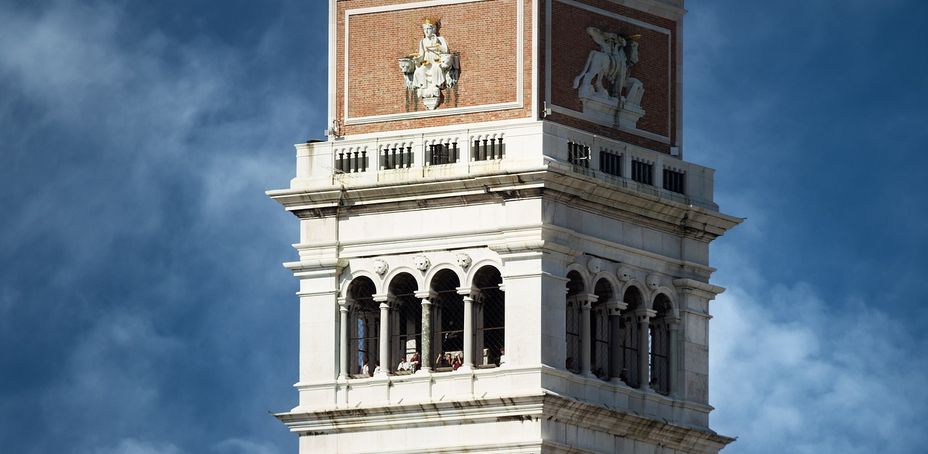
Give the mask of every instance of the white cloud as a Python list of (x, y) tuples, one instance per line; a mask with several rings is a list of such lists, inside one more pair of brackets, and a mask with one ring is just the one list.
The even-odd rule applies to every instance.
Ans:
[(904, 321), (891, 318), (874, 303), (846, 297), (842, 292), (825, 293), (806, 283), (779, 285), (757, 281), (757, 270), (747, 270), (749, 287), (739, 286), (741, 273), (730, 263), (746, 263), (743, 257), (731, 257), (730, 253), (721, 255), (717, 263), (721, 270), (729, 270), (721, 279), (733, 284), (713, 305), (710, 364), (712, 381), (713, 429), (740, 438), (724, 452), (737, 453), (906, 453), (928, 441), (928, 436), (918, 430), (907, 430), (928, 404), (928, 395), (922, 383), (928, 372), (928, 364), (922, 354), (925, 344), (904, 329)]
[(180, 454), (183, 452), (176, 446), (169, 443), (162, 443), (158, 444), (145, 442), (131, 438), (127, 438), (119, 441), (115, 446), (104, 448), (100, 448), (94, 451), (94, 454)]
[(280, 454), (278, 448), (270, 444), (257, 442), (245, 439), (235, 438), (222, 441), (214, 446), (214, 451), (231, 454)]

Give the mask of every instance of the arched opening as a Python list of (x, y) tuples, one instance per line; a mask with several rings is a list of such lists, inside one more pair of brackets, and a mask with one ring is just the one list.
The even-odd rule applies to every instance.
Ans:
[(436, 273), (431, 282), (431, 288), (434, 294), (432, 302), (433, 319), (437, 325), (433, 331), (432, 345), (436, 346), (435, 351), (435, 359), (432, 364), (435, 372), (445, 372), (455, 370), (463, 364), (464, 334), (464, 308), (463, 295), (458, 294), (457, 290), (460, 285), (460, 281), (456, 273), (451, 270), (445, 269)]
[(640, 331), (637, 312), (643, 307), (643, 298), (641, 292), (635, 287), (629, 287), (622, 298), (627, 307), (620, 313), (620, 327), (622, 359), (622, 369), (619, 376), (627, 385), (636, 388), (640, 387), (640, 363), (641, 359), (640, 352)]
[(594, 375), (604, 380), (609, 380), (611, 373), (610, 363), (611, 353), (611, 328), (607, 305), (614, 297), (613, 286), (605, 279), (601, 279), (594, 285), (594, 293), (598, 299), (591, 305), (591, 346), (591, 369)]
[(649, 324), (650, 336), (650, 385), (656, 392), (666, 395), (670, 393), (670, 382), (671, 378), (670, 361), (671, 340), (670, 329), (673, 317), (672, 304), (669, 298), (664, 294), (658, 294), (655, 298), (653, 306), (656, 315)]
[(395, 359), (391, 363), (390, 372), (397, 374), (411, 374), (420, 368), (422, 363), (421, 358), (422, 312), (421, 300), (415, 297), (418, 285), (414, 277), (407, 273), (400, 273), (391, 280), (388, 286), (388, 291), (394, 305), (394, 309), (391, 314), (391, 357)]
[(566, 351), (565, 368), (570, 371), (576, 373), (580, 373), (581, 361), (580, 341), (581, 313), (581, 303), (577, 297), (585, 292), (585, 286), (581, 275), (577, 271), (572, 271), (567, 274), (568, 281), (567, 286), (567, 295), (565, 320), (566, 320), (565, 334), (566, 340)]
[(475, 302), (474, 310), (475, 340), (475, 363), (478, 368), (498, 367), (505, 360), (505, 294), (500, 288), (502, 281), (500, 270), (492, 266), (484, 266), (475, 272), (472, 284)]
[(371, 376), (378, 365), (379, 357), (379, 347), (380, 313), (379, 304), (372, 299), (376, 289), (374, 283), (368, 277), (358, 277), (351, 282), (347, 291), (347, 298), (349, 305), (349, 325), (348, 329), (349, 361), (349, 373), (352, 378), (366, 378)]

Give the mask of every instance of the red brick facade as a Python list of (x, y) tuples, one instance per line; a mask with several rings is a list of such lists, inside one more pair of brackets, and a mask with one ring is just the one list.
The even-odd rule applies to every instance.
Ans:
[[(678, 143), (677, 43), (679, 27), (676, 21), (617, 4), (623, 0), (576, 0), (581, 3), (625, 18), (612, 17), (584, 9), (562, 0), (539, 0), (538, 23), (533, 25), (533, 0), (487, 0), (422, 7), (423, 2), (415, 0), (337, 0), (336, 5), (335, 64), (335, 113), (345, 135), (534, 117), (532, 95), (534, 85), (539, 107), (543, 103), (579, 112), (583, 109), (572, 81), (582, 71), (590, 51), (599, 47), (586, 32), (588, 25), (626, 35), (640, 34), (639, 61), (631, 68), (631, 76), (644, 82), (645, 92), (641, 105), (647, 114), (638, 121), (637, 128), (646, 134), (601, 125), (559, 112), (546, 116), (547, 120), (665, 152)], [(414, 110), (407, 102), (403, 76), (396, 60), (417, 51), (422, 34), (421, 23), (425, 17), (441, 19), (439, 35), (446, 38), (450, 51), (460, 53), (461, 73), (455, 98), (454, 90), (444, 89), (445, 99), (435, 111), (521, 102), (522, 106), (480, 112), (424, 117), (418, 115), (426, 110), (420, 103), (412, 117), (373, 121), (371, 117), (401, 114)], [(517, 46), (518, 2), (522, 2), (523, 13), (522, 44), (523, 58), (521, 98), (518, 97)], [(551, 68), (545, 66), (547, 23), (551, 19)], [(532, 63), (536, 56), (538, 73), (533, 79)], [(547, 76), (550, 71), (550, 98), (546, 97)], [(538, 48), (533, 49), (533, 37), (537, 32)], [(419, 4), (412, 8), (391, 8), (409, 4)], [(551, 7), (551, 18), (546, 17), (547, 3)], [(363, 9), (383, 6), (384, 11)]]
[[(553, 105), (576, 111), (582, 110), (577, 90), (572, 87), (573, 80), (582, 70), (590, 50), (599, 48), (586, 31), (586, 27), (591, 26), (625, 35), (640, 34), (639, 62), (632, 67), (631, 76), (642, 81), (645, 87), (645, 94), (641, 104), (647, 114), (638, 121), (637, 129), (666, 138), (671, 144), (650, 138), (645, 135), (596, 124), (573, 116), (555, 112), (546, 119), (663, 152), (669, 152), (671, 145), (677, 145), (677, 87), (674, 82), (678, 76), (676, 65), (677, 34), (678, 26), (674, 21), (639, 11), (605, 0), (583, 0), (582, 3), (669, 31), (669, 33), (638, 25), (625, 20), (596, 13), (556, 0), (551, 0), (551, 99), (547, 101)], [(545, 83), (546, 70), (542, 70), (540, 77), (541, 84)], [(548, 47), (542, 44), (542, 63), (545, 58), (543, 53)]]
[[(384, 131), (531, 117), (531, 81), (532, 41), (531, 0), (492, 0), (358, 14), (358, 8), (416, 3), (412, 1), (382, 0), (344, 0), (337, 3), (336, 62), (338, 66), (336, 80), (336, 112), (346, 135)], [(462, 108), (521, 102), (522, 106), (483, 112), (354, 124), (352, 120), (366, 117), (407, 113), (407, 106), (403, 75), (397, 63), (398, 58), (416, 52), (422, 36), (421, 20), (427, 17), (441, 19), (439, 34), (447, 40), (450, 52), (460, 52), (461, 73), (456, 93), (457, 106)], [(521, 99), (517, 82), (517, 3), (523, 1), (523, 82)], [(348, 100), (347, 117), (345, 107), (345, 11), (354, 10), (348, 17)], [(445, 101), (435, 111), (455, 108), (455, 90), (445, 89)], [(424, 112), (425, 108), (420, 103), (416, 112)]]

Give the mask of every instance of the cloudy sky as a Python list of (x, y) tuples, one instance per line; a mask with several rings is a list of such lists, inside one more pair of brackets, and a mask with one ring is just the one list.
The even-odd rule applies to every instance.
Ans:
[[(0, 448), (14, 453), (161, 454), (215, 453), (272, 454), (296, 452), (296, 440), (267, 413), (293, 407), (297, 372), (296, 282), (279, 265), (295, 257), (296, 222), (262, 194), (265, 189), (285, 187), (293, 171), (292, 144), (320, 134), (325, 125), (326, 6), (323, 1), (267, 0), (58, 1), (0, 0), (0, 383)], [(714, 281), (730, 289), (713, 304), (711, 424), (720, 433), (740, 437), (725, 453), (909, 453), (922, 451), (928, 440), (923, 424), (928, 412), (925, 264), (928, 197), (928, 42), (923, 33), (928, 2), (896, 0), (690, 1), (685, 33), (686, 158), (718, 169), (716, 192), (724, 211), (749, 219), (713, 245)]]

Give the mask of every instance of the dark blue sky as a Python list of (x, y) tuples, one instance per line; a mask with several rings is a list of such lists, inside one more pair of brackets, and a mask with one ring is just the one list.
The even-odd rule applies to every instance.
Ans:
[[(296, 256), (297, 222), (264, 196), (263, 190), (285, 187), (294, 171), (292, 144), (318, 135), (325, 126), (326, 4), (320, 1), (30, 1), (0, 0), (0, 356), (0, 447), (15, 453), (166, 454), (214, 452), (264, 454), (296, 452), (296, 440), (266, 412), (289, 409), (296, 401), (297, 322), (296, 282), (279, 264)], [(915, 0), (787, 0), (767, 2), (691, 0), (685, 30), (685, 149), (687, 159), (718, 169), (715, 191), (724, 211), (749, 219), (712, 246), (716, 282), (730, 289), (713, 305), (712, 395), (714, 428), (741, 438), (725, 453), (912, 453), (923, 449), (928, 439), (917, 423), (928, 416), (925, 291), (928, 160), (928, 54), (923, 29), (928, 3)]]

